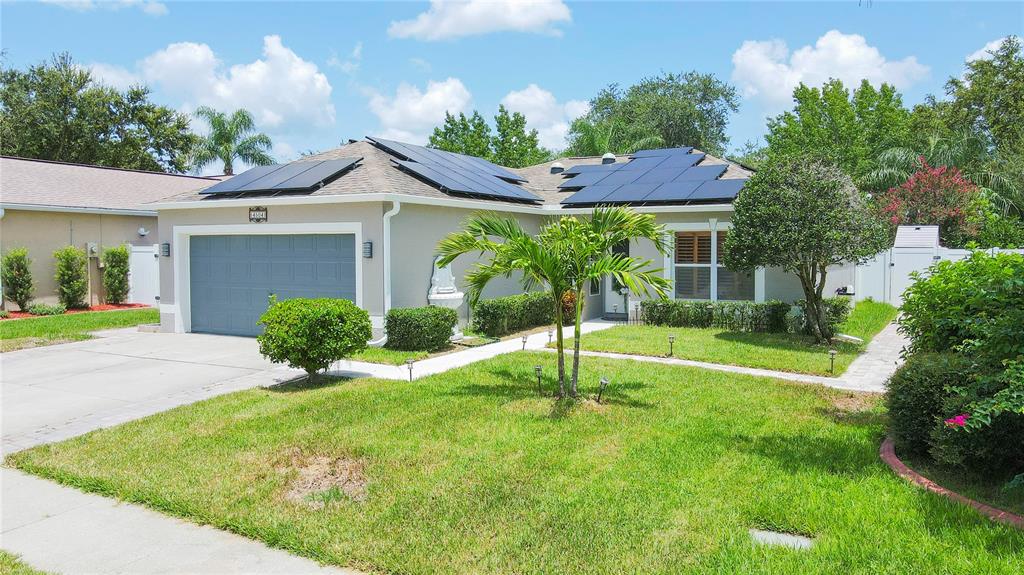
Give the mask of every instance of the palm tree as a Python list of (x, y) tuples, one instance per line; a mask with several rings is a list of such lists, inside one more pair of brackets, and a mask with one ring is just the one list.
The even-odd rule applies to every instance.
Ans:
[(210, 133), (200, 140), (193, 152), (192, 159), (193, 169), (198, 170), (218, 160), (224, 163), (224, 175), (234, 175), (233, 164), (236, 159), (251, 165), (266, 165), (273, 164), (275, 160), (268, 154), (273, 145), (270, 137), (263, 133), (254, 133), (256, 127), (252, 116), (246, 109), (238, 109), (229, 116), (222, 112), (203, 106), (196, 110), (195, 115), (207, 121), (210, 127)]
[(625, 208), (598, 208), (588, 221), (568, 215), (545, 225), (537, 236), (529, 235), (515, 219), (486, 213), (472, 216), (459, 232), (454, 232), (438, 244), (439, 266), (448, 265), (462, 254), (489, 254), (489, 258), (476, 263), (466, 274), (471, 306), (477, 302), (487, 284), (496, 277), (509, 277), (515, 272), (522, 272), (524, 289), (542, 286), (552, 295), (557, 336), (556, 341), (558, 364), (559, 397), (566, 396), (562, 296), (568, 292), (575, 294), (573, 371), (569, 393), (575, 398), (577, 394), (580, 331), (585, 289), (589, 281), (600, 281), (609, 274), (636, 294), (647, 294), (652, 290), (663, 298), (669, 283), (658, 270), (649, 268), (651, 261), (612, 253), (612, 248), (622, 242), (640, 238), (651, 240), (663, 252), (667, 249), (664, 229), (656, 224), (653, 215), (637, 213)]
[(877, 168), (865, 176), (863, 183), (866, 187), (880, 191), (901, 185), (914, 173), (922, 168), (921, 157), (928, 165), (957, 167), (970, 180), (983, 189), (987, 196), (1006, 213), (1014, 212), (1024, 215), (1024, 191), (1006, 174), (1000, 169), (998, 159), (994, 157), (982, 139), (966, 131), (949, 137), (930, 136), (920, 150), (899, 147), (886, 150), (879, 155)]
[(607, 121), (599, 122), (592, 122), (584, 118), (579, 118), (572, 124), (572, 141), (566, 152), (571, 155), (578, 156), (600, 156), (607, 152), (618, 153), (632, 153), (641, 149), (656, 148), (664, 144), (664, 140), (658, 135), (643, 136), (629, 141), (622, 141), (615, 123)]

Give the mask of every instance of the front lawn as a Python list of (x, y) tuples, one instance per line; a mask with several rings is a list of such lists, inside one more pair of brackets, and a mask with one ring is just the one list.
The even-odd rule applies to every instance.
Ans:
[(431, 354), (425, 351), (406, 351), (396, 350), (380, 347), (368, 347), (363, 350), (353, 355), (350, 359), (354, 361), (394, 365), (403, 365), (409, 359), (416, 361), (429, 357)]
[[(706, 362), (826, 376), (830, 375), (829, 348), (838, 351), (835, 361), (835, 375), (841, 375), (862, 350), (864, 345), (836, 342), (830, 346), (816, 344), (811, 336), (787, 333), (767, 333), (733, 332), (717, 328), (687, 328), (638, 325), (624, 325), (583, 335), (581, 346), (583, 350), (654, 356), (669, 356), (669, 336), (675, 336), (672, 357)], [(857, 304), (847, 321), (840, 325), (838, 332), (863, 338), (866, 343), (894, 319), (897, 310), (888, 304), (865, 301)], [(572, 346), (571, 338), (565, 344), (568, 349)]]
[(154, 308), (141, 308), (121, 311), (111, 311), (89, 312), (21, 319), (11, 319), (0, 321), (0, 351), (11, 351), (28, 347), (88, 339), (90, 338), (89, 332), (104, 329), (119, 328), (159, 322), (159, 311)]
[[(417, 381), (351, 380), (320, 387), (296, 386), (234, 393), (64, 442), (13, 454), (7, 461), (29, 472), (252, 537), (319, 561), (369, 570), (411, 573), (1020, 573), (1024, 568), (1024, 533), (990, 522), (972, 510), (912, 486), (892, 473), (877, 457), (884, 426), (877, 396), (705, 370), (589, 357), (582, 364), (582, 391), (591, 395), (600, 376), (611, 380), (604, 402), (558, 403), (536, 394), (533, 365), (544, 366), (544, 385), (550, 393), (555, 360), (553, 354), (517, 352)], [(813, 549), (800, 551), (754, 546), (748, 534), (750, 528), (772, 529), (815, 537)]]

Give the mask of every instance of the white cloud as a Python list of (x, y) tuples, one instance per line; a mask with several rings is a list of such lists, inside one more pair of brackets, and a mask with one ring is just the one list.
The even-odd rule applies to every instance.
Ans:
[(560, 0), (431, 0), (430, 9), (410, 20), (392, 21), (387, 32), (392, 37), (433, 41), (505, 31), (525, 32), (560, 35), (561, 31), (553, 24), (572, 21), (569, 8)]
[(929, 68), (912, 56), (899, 60), (889, 60), (875, 47), (869, 45), (863, 36), (831, 30), (818, 39), (813, 46), (804, 46), (791, 53), (785, 42), (779, 39), (763, 41), (745, 41), (732, 57), (733, 65), (732, 80), (741, 87), (744, 97), (761, 97), (770, 108), (782, 107), (790, 102), (793, 88), (801, 82), (818, 87), (830, 78), (840, 79), (848, 86), (856, 86), (865, 78), (873, 84), (889, 83), (902, 90), (928, 76)]
[(166, 4), (155, 0), (40, 0), (41, 2), (80, 12), (92, 11), (100, 8), (108, 10), (120, 10), (126, 8), (138, 8), (146, 14), (154, 16), (161, 16), (169, 13)]
[(100, 83), (120, 90), (124, 90), (131, 86), (145, 83), (140, 76), (122, 67), (100, 63), (92, 63), (85, 67), (92, 75), (93, 78)]
[(989, 52), (993, 52), (997, 50), (1008, 37), (1003, 37), (990, 41), (981, 48), (967, 56), (966, 62), (971, 62), (977, 60), (988, 60), (992, 58), (992, 54)]
[(566, 138), (571, 122), (589, 111), (589, 105), (586, 101), (572, 100), (560, 104), (553, 94), (535, 84), (531, 84), (524, 89), (510, 92), (500, 101), (509, 111), (522, 113), (526, 117), (529, 128), (538, 129), (538, 138), (541, 145), (549, 149), (558, 150), (564, 149), (566, 145)]
[(361, 63), (363, 47), (363, 43), (359, 40), (354, 47), (347, 58), (343, 59), (339, 58), (335, 53), (328, 61), (328, 66), (339, 69), (344, 73), (348, 75), (353, 75), (358, 71)]
[(314, 63), (304, 60), (283, 44), (279, 35), (264, 36), (263, 57), (248, 63), (226, 67), (209, 45), (189, 42), (173, 43), (138, 62), (135, 71), (104, 64), (91, 64), (90, 69), (106, 82), (117, 85), (140, 79), (163, 94), (181, 101), (181, 109), (188, 112), (204, 104), (228, 112), (241, 108), (249, 110), (261, 127), (283, 130), (289, 126), (302, 125), (321, 127), (334, 125), (335, 109), (331, 99), (332, 88), (327, 78)]
[(446, 112), (457, 114), (468, 109), (472, 98), (470, 93), (459, 79), (450, 77), (443, 81), (429, 81), (425, 91), (407, 83), (400, 84), (393, 97), (369, 90), (369, 108), (378, 117), (380, 124), (379, 136), (417, 144), (426, 143), (430, 130), (443, 122)]

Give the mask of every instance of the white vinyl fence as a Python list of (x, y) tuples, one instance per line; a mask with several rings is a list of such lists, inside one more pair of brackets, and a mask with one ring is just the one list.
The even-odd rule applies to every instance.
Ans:
[(157, 307), (159, 303), (159, 245), (130, 246), (129, 272), (129, 284), (130, 288), (128, 301), (132, 303), (139, 303)]

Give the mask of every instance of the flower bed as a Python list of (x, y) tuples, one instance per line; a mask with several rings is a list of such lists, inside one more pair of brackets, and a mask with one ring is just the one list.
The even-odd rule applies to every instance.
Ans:
[[(66, 311), (64, 315), (88, 312), (105, 311), (111, 311), (129, 309), (133, 309), (151, 307), (145, 304), (131, 303), (126, 304), (103, 304), (82, 308), (70, 309)], [(8, 311), (9, 316), (5, 318), (0, 318), (0, 321), (40, 317), (23, 311)]]

